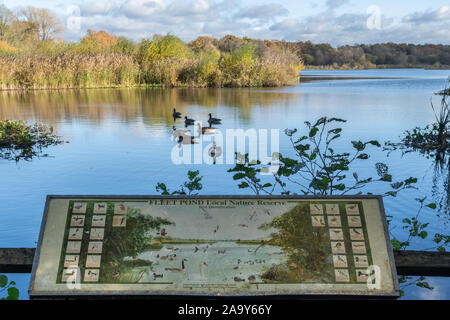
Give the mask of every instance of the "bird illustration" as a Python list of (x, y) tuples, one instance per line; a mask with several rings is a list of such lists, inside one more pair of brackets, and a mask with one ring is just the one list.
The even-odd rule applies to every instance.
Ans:
[(175, 272), (185, 272), (185, 264), (184, 262), (188, 260), (186, 259), (182, 259), (181, 266), (181, 268), (165, 268), (166, 271)]
[(202, 207), (198, 207), (203, 211), (205, 219), (212, 219), (212, 217), (206, 209)]
[(204, 278), (204, 273), (203, 266), (208, 266), (208, 264), (206, 262), (202, 261), (200, 261), (199, 266), (199, 272), (201, 277)]
[(153, 273), (154, 280), (156, 280), (158, 278), (163, 278), (163, 274), (159, 274)]
[(138, 279), (136, 282), (138, 282), (142, 280), (145, 274), (148, 274), (148, 270), (144, 270), (140, 272)]
[(66, 276), (71, 276), (75, 274), (75, 270), (73, 270), (70, 272), (67, 271), (63, 274)]

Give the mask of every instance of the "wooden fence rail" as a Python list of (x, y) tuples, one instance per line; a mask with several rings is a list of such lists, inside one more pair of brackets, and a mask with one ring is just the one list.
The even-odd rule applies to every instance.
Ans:
[[(450, 252), (438, 252), (416, 251), (404, 250), (406, 251), (394, 251), (394, 257), (398, 275), (419, 276), (442, 276), (446, 277), (450, 276)], [(0, 248), (0, 273), (29, 273), (31, 272), (33, 260), (35, 252), (35, 248)]]

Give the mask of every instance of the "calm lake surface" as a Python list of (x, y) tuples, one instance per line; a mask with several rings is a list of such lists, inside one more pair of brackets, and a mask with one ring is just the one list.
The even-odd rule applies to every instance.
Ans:
[[(173, 122), (172, 113), (173, 107), (192, 118), (206, 122), (209, 113), (223, 120), (218, 129), (280, 129), (280, 153), (292, 155), (289, 141), (283, 132), (285, 128), (298, 128), (301, 134), (306, 133), (303, 121), (314, 121), (323, 116), (343, 118), (348, 121), (343, 126), (343, 136), (336, 145), (337, 150), (350, 150), (352, 140), (378, 140), (382, 143), (388, 140), (397, 141), (404, 130), (431, 123), (435, 119), (430, 104), (431, 97), (437, 106), (440, 99), (432, 94), (444, 87), (449, 70), (393, 69), (387, 70), (324, 71), (309, 70), (301, 73), (305, 76), (299, 86), (269, 89), (116, 89), (20, 92), (0, 92), (0, 119), (21, 119), (31, 122), (43, 122), (54, 127), (58, 135), (70, 143), (46, 149), (49, 157), (26, 162), (0, 161), (0, 247), (35, 247), (38, 236), (46, 194), (156, 194), (155, 186), (157, 182), (164, 182), (172, 189), (177, 188), (185, 179), (187, 170), (200, 170), (205, 189), (201, 194), (250, 194), (248, 189), (240, 189), (227, 171), (231, 165), (184, 164), (178, 165), (172, 164), (171, 153), (176, 144), (171, 139)], [(394, 198), (384, 198), (387, 214), (393, 216), (392, 234), (405, 240), (405, 234), (400, 225), (403, 218), (412, 216), (419, 207), (414, 198), (427, 196), (427, 202), (436, 202), (441, 205), (439, 212), (424, 210), (421, 216), (423, 221), (430, 222), (429, 233), (438, 232), (448, 234), (448, 167), (443, 173), (435, 169), (434, 161), (414, 152), (404, 156), (397, 151), (388, 156), (380, 150), (373, 150), (371, 159), (355, 166), (360, 178), (376, 175), (373, 165), (381, 161), (387, 163), (395, 180), (417, 177), (419, 190), (409, 190)], [(450, 298), (450, 281), (446, 278), (430, 278), (429, 283), (436, 288), (432, 292), (414, 287), (407, 287), (405, 298)], [(27, 298), (26, 291), (29, 275), (10, 275), (20, 286), (22, 298)], [(414, 249), (426, 249), (434, 247), (431, 239), (413, 243)], [(379, 194), (387, 191), (388, 185), (376, 184), (365, 190)], [(183, 121), (177, 120), (177, 128), (183, 128)]]

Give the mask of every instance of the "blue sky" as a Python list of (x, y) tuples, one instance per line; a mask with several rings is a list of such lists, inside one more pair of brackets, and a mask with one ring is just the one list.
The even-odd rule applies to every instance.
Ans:
[(244, 1), (236, 0), (89, 0), (62, 1), (40, 0), (21, 1), (19, 6), (16, 0), (0, 0), (4, 4), (14, 11), (28, 5), (47, 8), (56, 13), (67, 27), (63, 37), (67, 40), (78, 40), (87, 29), (104, 30), (136, 40), (150, 37), (154, 34), (175, 34), (187, 42), (201, 35), (220, 37), (230, 34), (261, 39), (297, 40), (330, 43), (336, 46), (346, 44), (387, 42), (432, 43), (450, 44), (450, 1), (388, 0), (298, 0), (281, 1), (259, 0)]

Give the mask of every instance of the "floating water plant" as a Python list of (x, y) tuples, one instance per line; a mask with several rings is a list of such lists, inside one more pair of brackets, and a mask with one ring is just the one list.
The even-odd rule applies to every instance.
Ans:
[(0, 158), (17, 161), (22, 160), (30, 160), (36, 156), (47, 156), (46, 154), (42, 154), (43, 149), (53, 145), (57, 145), (63, 142), (60, 138), (53, 133), (53, 128), (42, 124), (29, 125), (25, 121), (7, 120), (0, 120)]

